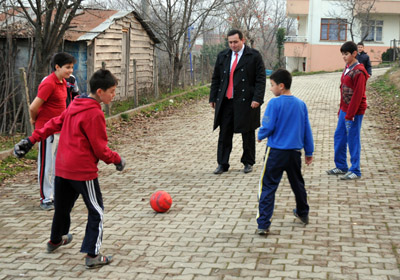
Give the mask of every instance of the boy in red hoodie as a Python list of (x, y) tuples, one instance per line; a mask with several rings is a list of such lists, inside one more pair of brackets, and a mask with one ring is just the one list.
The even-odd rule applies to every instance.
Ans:
[[(336, 167), (327, 171), (327, 175), (344, 175), (339, 178), (345, 180), (352, 180), (361, 178), (360, 162), (361, 144), (360, 135), (362, 120), (367, 107), (366, 96), (366, 83), (369, 76), (363, 64), (358, 62), (356, 58), (357, 54), (357, 46), (354, 42), (348, 41), (342, 45), (340, 50), (346, 65), (341, 77), (341, 95), (340, 108), (338, 114), (338, 122), (334, 137), (334, 150), (335, 152), (334, 159)], [(351, 166), (348, 169), (347, 160), (347, 145), (349, 149)]]
[(35, 130), (31, 137), (22, 140), (14, 147), (14, 154), (18, 157), (23, 157), (35, 143), (53, 134), (57, 131), (61, 131), (56, 162), (55, 192), (54, 201), (55, 211), (52, 224), (50, 240), (47, 244), (47, 252), (52, 252), (62, 245), (66, 245), (72, 241), (72, 236), (69, 232), (70, 224), (70, 213), (80, 193), (88, 209), (88, 220), (84, 239), (81, 248), (81, 252), (86, 253), (85, 261), (87, 269), (111, 263), (112, 257), (101, 255), (99, 251), (102, 242), (103, 228), (103, 201), (98, 181), (97, 166), (99, 159), (108, 164), (112, 163), (116, 165), (116, 170), (123, 171), (126, 162), (115, 152), (109, 149), (107, 145), (107, 138), (105, 118), (100, 103), (108, 104), (114, 99), (117, 80), (108, 70), (97, 70), (90, 80), (91, 93), (87, 96), (77, 97), (63, 113), (47, 122), (42, 129)]

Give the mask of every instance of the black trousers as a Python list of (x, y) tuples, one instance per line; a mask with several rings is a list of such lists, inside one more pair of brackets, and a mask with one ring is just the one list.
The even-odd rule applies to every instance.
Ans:
[[(221, 108), (220, 119), (221, 117), (220, 125), (220, 129), (218, 142), (217, 159), (218, 164), (223, 166), (224, 169), (229, 169), (229, 162), (230, 154), (232, 150), (232, 143), (234, 132), (234, 112), (233, 99), (224, 98)], [(252, 130), (246, 133), (242, 133), (243, 153), (240, 161), (244, 164), (254, 165), (255, 161), (255, 130)]]
[(71, 221), (70, 214), (75, 202), (79, 196), (81, 194), (88, 210), (88, 218), (85, 235), (81, 248), (81, 252), (96, 255), (98, 254), (102, 243), (104, 207), (103, 204), (102, 196), (97, 178), (89, 181), (76, 181), (66, 179), (56, 176), (55, 181), (55, 188), (54, 203), (55, 209), (51, 231), (51, 235), (50, 239), (52, 243), (57, 244), (62, 241), (62, 236), (67, 234), (69, 232)]

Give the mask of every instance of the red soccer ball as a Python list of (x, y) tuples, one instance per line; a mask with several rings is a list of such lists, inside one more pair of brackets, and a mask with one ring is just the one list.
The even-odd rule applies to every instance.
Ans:
[(165, 191), (157, 191), (151, 195), (150, 202), (152, 209), (159, 213), (163, 213), (167, 211), (168, 211), (172, 204), (172, 199), (169, 193)]

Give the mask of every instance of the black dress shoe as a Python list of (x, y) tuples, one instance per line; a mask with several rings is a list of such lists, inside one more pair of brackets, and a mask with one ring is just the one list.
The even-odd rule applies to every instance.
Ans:
[(244, 170), (243, 169), (244, 173), (248, 173), (252, 172), (253, 168), (252, 165), (246, 164), (245, 163)]
[(222, 165), (218, 165), (218, 166), (214, 171), (213, 173), (216, 174), (222, 174), (224, 172), (228, 171), (228, 169), (224, 169)]

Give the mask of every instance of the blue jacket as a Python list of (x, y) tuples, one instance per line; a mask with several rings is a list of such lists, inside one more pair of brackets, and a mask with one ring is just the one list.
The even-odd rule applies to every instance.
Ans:
[(268, 104), (262, 120), (262, 125), (258, 132), (258, 139), (261, 140), (268, 137), (267, 147), (284, 150), (300, 150), (304, 148), (306, 156), (312, 156), (314, 149), (314, 143), (310, 124), (308, 116), (308, 112), (306, 104), (298, 98), (292, 95), (282, 95), (278, 97), (271, 99)]

